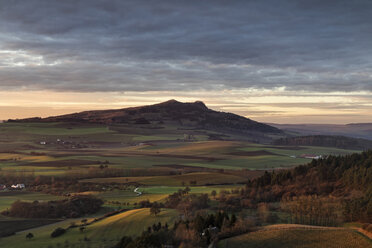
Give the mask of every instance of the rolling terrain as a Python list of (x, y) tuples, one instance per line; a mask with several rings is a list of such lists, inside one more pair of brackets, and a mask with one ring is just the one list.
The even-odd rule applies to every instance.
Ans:
[[(128, 126), (141, 126), (147, 129), (161, 129), (167, 126), (173, 126), (187, 130), (200, 129), (220, 132), (224, 134), (244, 134), (242, 138), (263, 140), (268, 139), (267, 134), (279, 134), (283, 133), (280, 129), (261, 123), (249, 119), (235, 114), (215, 111), (208, 108), (203, 102), (197, 101), (193, 103), (184, 103), (173, 100), (153, 105), (113, 110), (88, 111), (84, 112), (45, 118), (33, 118), (17, 120), (8, 120), (11, 122), (43, 122), (41, 123), (56, 122), (95, 123), (110, 125), (119, 124), (124, 124)], [(227, 136), (220, 134), (215, 134), (215, 138)]]
[[(55, 117), (12, 120), (0, 124), (0, 184), (7, 188), (0, 191), (0, 236), (0, 247), (18, 247), (21, 243), (25, 248), (78, 247), (112, 247), (120, 242), (124, 237), (147, 240), (148, 236), (162, 234), (172, 235), (186, 243), (195, 242), (202, 247), (212, 242), (212, 237), (205, 238), (191, 235), (183, 237), (188, 231), (183, 229), (195, 220), (199, 214), (207, 219), (199, 219), (197, 223), (204, 226), (198, 230), (199, 234), (211, 225), (218, 225), (224, 235), (236, 236), (219, 243), (231, 247), (239, 246), (239, 242), (246, 239), (252, 244), (272, 244), (272, 239), (290, 247), (289, 239), (297, 235), (304, 242), (315, 244), (312, 238), (318, 230), (289, 230), (287, 239), (279, 240), (283, 235), (280, 230), (263, 228), (260, 232), (269, 236), (261, 240), (251, 233), (246, 237), (236, 235), (252, 231), (257, 226), (264, 226), (276, 223), (287, 224), (295, 218), (286, 209), (292, 202), (282, 202), (281, 197), (286, 191), (315, 193), (334, 190), (336, 199), (344, 192), (339, 180), (327, 185), (315, 177), (320, 173), (315, 169), (309, 169), (309, 177), (300, 177), (305, 164), (314, 163), (330, 156), (347, 156), (365, 149), (369, 141), (361, 140), (356, 144), (354, 139), (329, 136), (314, 138), (295, 137), (274, 127), (232, 114), (210, 110), (202, 102), (182, 103), (173, 100), (159, 104), (118, 110), (91, 111)], [(76, 197), (89, 197), (103, 201), (98, 212), (81, 216), (75, 212), (51, 217), (46, 214), (43, 219), (25, 218), (23, 206), (44, 206), (49, 204), (58, 210), (58, 203)], [(360, 240), (348, 229), (327, 230), (319, 239), (322, 243), (329, 235), (344, 236), (356, 243), (364, 245), (366, 241)], [(288, 173), (294, 173), (295, 182), (303, 182), (304, 187), (287, 180)], [(59, 237), (51, 237), (52, 233), (60, 227), (65, 230)], [(333, 206), (340, 203), (342, 199), (330, 200), (324, 202)], [(360, 195), (363, 191), (354, 188), (346, 193)], [(12, 189), (10, 185), (25, 184), (25, 189)], [(208, 223), (212, 217), (204, 217), (220, 213), (215, 222)], [(227, 220), (221, 221), (221, 211), (227, 214)], [(169, 228), (155, 229), (159, 222)], [(335, 169), (340, 175), (344, 172), (336, 168), (339, 162), (335, 163)], [(154, 205), (161, 212), (151, 213)], [(268, 182), (268, 175), (276, 180)], [(16, 228), (7, 229), (8, 224)], [(306, 238), (306, 231), (312, 236)], [(34, 236), (26, 238), (30, 232)], [(315, 181), (320, 184), (312, 187)]]
[(309, 136), (300, 136), (285, 138), (281, 138), (274, 141), (273, 144), (277, 145), (298, 146), (313, 146), (334, 147), (344, 149), (367, 150), (372, 148), (372, 140), (363, 139), (357, 138), (353, 138), (344, 136), (318, 135), (311, 135)]
[(257, 231), (220, 241), (217, 248), (253, 248), (257, 247), (268, 248), (321, 248), (325, 247), (332, 248), (347, 248), (351, 247), (356, 248), (372, 247), (372, 242), (368, 237), (361, 235), (353, 230), (345, 228), (337, 228), (321, 227), (301, 225), (273, 225), (271, 226), (267, 226)]
[(340, 124), (281, 124), (267, 123), (270, 125), (278, 128), (284, 131), (292, 133), (298, 135), (329, 135), (344, 136), (372, 140), (372, 123), (352, 123), (344, 125)]

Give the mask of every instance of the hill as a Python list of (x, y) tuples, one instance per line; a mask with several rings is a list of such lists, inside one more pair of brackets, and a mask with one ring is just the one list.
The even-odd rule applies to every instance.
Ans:
[(356, 248), (369, 247), (372, 243), (369, 239), (352, 230), (344, 228), (338, 228), (320, 227), (301, 225), (273, 225), (265, 227), (258, 231), (237, 236), (220, 241), (218, 245), (219, 248), (223, 248), (227, 247), (232, 248), (249, 248), (257, 247), (278, 248), (282, 247), (289, 248), (309, 248), (307, 247), (315, 248), (332, 247), (343, 248), (354, 247)]
[(199, 101), (191, 103), (184, 103), (174, 100), (170, 100), (165, 102), (157, 104), (137, 107), (109, 110), (105, 110), (89, 111), (45, 118), (32, 118), (16, 120), (8, 120), (8, 122), (68, 122), (91, 123), (108, 124), (106, 125), (124, 124), (134, 126), (140, 126), (144, 128), (150, 128), (155, 129), (170, 125), (185, 129), (201, 129), (214, 130), (225, 133), (239, 133), (252, 134), (263, 133), (282, 134), (281, 130), (272, 126), (258, 122), (252, 120), (235, 114), (215, 111), (207, 107), (203, 102)]
[(288, 132), (294, 133), (298, 135), (330, 135), (345, 136), (350, 137), (367, 139), (372, 140), (372, 123), (355, 123), (343, 125), (341, 124), (281, 124), (267, 123), (267, 124)]
[[(324, 225), (324, 215), (328, 218), (326, 223), (337, 222), (337, 217), (333, 220), (329, 215), (324, 212), (322, 217), (316, 219), (311, 211), (319, 201), (317, 197), (328, 197), (331, 199), (339, 198), (342, 202), (330, 207), (334, 210), (338, 209), (342, 210), (343, 221), (359, 221), (367, 223), (371, 223), (372, 219), (372, 179), (372, 150), (344, 156), (329, 156), (316, 160), (315, 159), (307, 165), (301, 165), (289, 170), (279, 170), (265, 173), (264, 175), (249, 182), (246, 189), (245, 197), (253, 197), (260, 202), (270, 202), (281, 201), (290, 199), (301, 207), (306, 204), (306, 210), (297, 209), (295, 223), (306, 224), (319, 224)], [(322, 211), (326, 211), (326, 198), (322, 200), (322, 208), (317, 210), (317, 215)], [(314, 198), (306, 198), (309, 196), (317, 196)]]
[[(71, 225), (71, 221), (78, 225), (80, 219), (68, 219), (64, 221), (32, 229), (32, 233), (36, 236), (29, 242), (24, 242), (25, 236), (30, 230), (19, 232), (15, 235), (1, 239), (0, 242), (0, 246), (3, 247), (13, 248), (21, 246), (25, 248), (56, 247), (88, 247), (86, 244), (93, 248), (104, 247), (113, 247), (120, 239), (123, 235), (140, 236), (147, 227), (160, 222), (163, 226), (166, 222), (170, 227), (178, 217), (177, 211), (170, 209), (164, 209), (156, 216), (150, 215), (150, 212), (148, 208), (142, 208), (126, 211), (103, 219), (85, 227), (84, 232), (80, 231), (78, 227), (72, 228), (67, 228)], [(67, 229), (67, 232), (63, 235), (57, 238), (52, 238), (50, 235), (55, 228), (60, 227)]]
[(311, 135), (307, 136), (302, 136), (283, 138), (278, 139), (273, 142), (274, 145), (298, 146), (312, 146), (333, 147), (345, 149), (364, 150), (372, 149), (372, 141), (364, 139), (353, 138), (344, 136), (317, 135)]

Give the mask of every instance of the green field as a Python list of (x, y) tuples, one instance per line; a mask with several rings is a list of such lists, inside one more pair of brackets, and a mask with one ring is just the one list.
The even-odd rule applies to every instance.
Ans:
[(0, 212), (5, 210), (10, 207), (12, 203), (18, 200), (27, 201), (47, 201), (61, 199), (63, 198), (61, 197), (48, 194), (32, 192), (24, 191), (11, 191), (9, 192), (0, 192)]
[[(138, 196), (134, 191), (134, 187), (130, 189), (126, 190), (118, 190), (98, 192), (89, 192), (87, 193), (92, 194), (106, 201), (105, 205), (110, 206), (116, 208), (121, 207), (126, 208), (135, 206), (135, 204), (145, 200), (162, 202), (167, 196), (177, 191), (183, 187), (171, 186), (145, 186), (143, 187), (139, 187), (138, 192), (139, 190), (142, 194)], [(210, 194), (214, 190), (218, 193), (222, 190), (227, 190), (229, 191), (236, 188), (241, 188), (243, 185), (217, 185), (215, 186), (202, 186), (190, 187), (190, 194)], [(117, 206), (111, 202), (128, 203), (131, 205), (123, 205)]]
[[(124, 169), (128, 170), (136, 168), (158, 168), (159, 165), (172, 171), (175, 165), (180, 166), (201, 167), (205, 168), (235, 170), (247, 169), (254, 170), (266, 170), (281, 167), (289, 167), (309, 162), (311, 160), (299, 157), (303, 154), (325, 155), (330, 154), (347, 154), (355, 151), (332, 148), (318, 147), (277, 147), (240, 141), (209, 141), (206, 134), (214, 132), (199, 129), (200, 134), (195, 134), (195, 139), (187, 142), (183, 139), (183, 131), (171, 126), (166, 126), (162, 129), (146, 130), (148, 129), (119, 126), (110, 127), (105, 125), (91, 124), (49, 123), (0, 123), (1, 136), (0, 141), (0, 173), (26, 173), (36, 175), (48, 175), (63, 176), (66, 171), (70, 172), (83, 173), (88, 167), (97, 168), (101, 161), (110, 161), (110, 168)], [(79, 163), (71, 163), (67, 161), (83, 161)]]
[(0, 220), (0, 236), (5, 236), (12, 235), (17, 232), (42, 226), (47, 225), (61, 221), (60, 219), (29, 219), (11, 218), (1, 217)]
[(162, 176), (156, 176), (134, 177), (123, 177), (103, 178), (99, 178), (85, 179), (80, 182), (98, 183), (104, 184), (107, 183), (131, 183), (136, 182), (143, 185), (148, 186), (181, 186), (190, 185), (190, 181), (196, 181), (195, 185), (218, 184), (227, 184), (242, 183), (248, 180), (244, 177), (234, 175), (226, 174), (211, 172), (197, 172), (195, 173), (189, 173), (180, 175)]
[[(219, 133), (201, 129), (184, 131), (176, 126), (166, 125), (161, 128), (147, 128), (122, 125), (111, 126), (94, 124), (58, 123), (0, 123), (0, 178), (14, 178), (15, 183), (23, 183), (24, 178), (29, 178), (31, 183), (39, 176), (48, 176), (60, 179), (73, 178), (84, 186), (93, 186), (87, 190), (70, 192), (62, 188), (60, 194), (90, 194), (102, 199), (104, 203), (102, 210), (98, 213), (76, 219), (66, 219), (57, 223), (53, 220), (40, 221), (0, 217), (0, 227), (5, 231), (7, 225), (16, 226), (15, 231), (24, 230), (13, 236), (0, 239), (0, 247), (46, 247), (112, 247), (123, 235), (138, 236), (149, 226), (157, 222), (173, 224), (180, 214), (176, 209), (164, 209), (157, 217), (149, 215), (149, 209), (139, 209), (139, 203), (144, 200), (164, 202), (167, 196), (187, 186), (191, 189), (190, 194), (198, 194), (216, 192), (244, 187), (243, 183), (250, 179), (262, 175), (264, 171), (279, 168), (289, 168), (296, 165), (308, 163), (312, 160), (300, 157), (305, 154), (323, 155), (334, 154), (347, 154), (355, 151), (321, 147), (283, 147), (251, 143), (246, 141), (220, 140), (209, 140), (210, 135), (219, 135)], [(226, 240), (228, 247), (240, 247), (240, 240), (250, 240), (243, 245), (257, 244), (249, 247), (273, 247), (264, 245), (277, 241), (292, 247), (288, 240), (296, 241), (296, 236), (318, 248), (311, 238), (315, 233), (323, 243), (331, 235), (347, 236), (350, 244), (364, 244), (364, 239), (353, 241), (356, 234), (351, 231), (330, 231), (323, 237), (319, 230), (309, 230), (310, 238), (306, 239), (303, 230), (291, 230), (285, 235), (278, 230), (263, 230), (264, 238), (256, 237), (254, 233)], [(61, 196), (31, 192), (41, 190), (30, 187), (23, 191), (8, 191), (0, 192), (0, 212), (8, 209), (16, 200), (31, 201), (49, 201), (65, 198)], [(87, 226), (83, 233), (77, 228), (69, 229), (63, 236), (56, 238), (50, 238), (51, 232), (58, 227), (68, 228), (72, 222), (79, 223), (86, 217), (90, 222), (108, 212), (120, 209), (131, 210), (104, 219)], [(35, 237), (27, 241), (25, 235), (31, 231)], [(184, 138), (187, 132), (192, 133), (194, 139), (190, 140)], [(214, 199), (211, 203), (212, 207), (217, 207), (218, 202)], [(49, 192), (50, 184), (42, 192)], [(136, 186), (141, 194), (134, 192)], [(49, 225), (38, 227), (40, 223)]]
[[(55, 238), (51, 238), (50, 235), (53, 230), (58, 227), (67, 228), (71, 222), (80, 223), (80, 219), (70, 219), (43, 227), (36, 228), (22, 232), (20, 232), (13, 236), (0, 239), (0, 247), (14, 248), (18, 248), (21, 242), (23, 248), (33, 248), (64, 247), (65, 243), (77, 245), (74, 247), (87, 247), (88, 244), (91, 248), (111, 247), (119, 241), (123, 235), (137, 236), (147, 229), (147, 227), (160, 222), (164, 225), (166, 222), (170, 225), (177, 219), (179, 215), (176, 210), (163, 209), (156, 217), (150, 214), (149, 209), (135, 209), (102, 220), (87, 226), (83, 233), (77, 228), (70, 229), (62, 236)], [(25, 236), (30, 231), (34, 234), (34, 238), (31, 240), (26, 240)]]
[(336, 228), (322, 228), (316, 229), (300, 227), (293, 227), (289, 228), (288, 225), (281, 225), (280, 228), (270, 226), (258, 231), (253, 232), (220, 241), (218, 244), (218, 248), (254, 248), (258, 247), (263, 248), (338, 248), (364, 248), (372, 246), (372, 240), (350, 229)]

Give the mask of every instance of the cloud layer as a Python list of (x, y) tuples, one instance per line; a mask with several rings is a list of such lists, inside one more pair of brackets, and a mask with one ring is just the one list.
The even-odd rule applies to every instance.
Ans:
[(270, 89), (281, 87), (288, 90), (298, 90), (314, 92), (367, 91), (372, 92), (372, 2), (367, 0), (353, 1), (284, 1), (280, 0), (250, 1), (191, 1), (162, 0), (158, 1), (101, 1), (97, 0), (77, 1), (12, 1), (0, 0), (0, 90), (12, 89), (49, 90), (87, 92), (100, 91), (179, 91), (241, 89), (251, 88)]

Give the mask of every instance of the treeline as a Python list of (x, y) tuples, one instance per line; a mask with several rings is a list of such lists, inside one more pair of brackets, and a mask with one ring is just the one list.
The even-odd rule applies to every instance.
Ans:
[(18, 200), (11, 205), (10, 209), (1, 213), (4, 215), (12, 217), (27, 218), (75, 218), (83, 216), (83, 215), (96, 213), (101, 207), (104, 202), (100, 199), (96, 198), (92, 196), (87, 195), (85, 196), (75, 196), (68, 199), (56, 201), (41, 202), (37, 201), (31, 202), (27, 202)]
[(179, 210), (186, 218), (190, 217), (190, 213), (192, 213), (195, 211), (209, 208), (210, 200), (207, 194), (189, 194), (191, 188), (187, 187), (183, 189), (180, 189), (176, 192), (170, 195), (166, 198), (164, 203), (151, 202), (148, 200), (143, 200), (138, 203), (139, 207), (144, 208), (153, 208), (155, 204), (156, 208), (170, 208)]
[(314, 146), (333, 147), (345, 149), (350, 149), (361, 150), (372, 149), (372, 141), (364, 139), (353, 138), (349, 137), (342, 136), (320, 135), (311, 135), (307, 136), (302, 136), (278, 139), (273, 142), (274, 145), (300, 146)]
[(220, 211), (215, 214), (197, 214), (194, 218), (185, 220), (180, 220), (174, 223), (173, 228), (169, 228), (167, 224), (163, 225), (159, 223), (149, 227), (139, 237), (135, 238), (124, 236), (118, 244), (113, 248), (131, 248), (154, 247), (207, 247), (212, 243), (216, 244), (219, 239), (229, 237), (243, 233), (245, 233), (253, 229), (254, 223), (240, 219), (233, 215), (230, 216), (225, 212)]
[(372, 222), (372, 151), (365, 151), (365, 152), (342, 156), (328, 156), (322, 159), (314, 160), (308, 164), (296, 167), (290, 170), (279, 170), (271, 172), (266, 172), (263, 176), (248, 182), (246, 188), (241, 193), (241, 199), (249, 199), (254, 202), (271, 202), (289, 199), (295, 197), (314, 195), (319, 196), (331, 196), (341, 199), (340, 203), (337, 209), (343, 211), (345, 220), (353, 221)]
[(204, 209), (208, 208), (210, 200), (207, 194), (195, 195), (197, 194), (189, 194), (191, 188), (187, 187), (185, 189), (181, 189), (174, 193), (170, 195), (166, 198), (165, 204), (164, 204), (166, 208), (172, 208), (177, 209), (183, 213), (186, 217), (189, 216), (189, 213), (197, 210)]
[(298, 223), (311, 225), (330, 226), (337, 226), (341, 224), (344, 220), (342, 211), (340, 209), (340, 201), (338, 198), (326, 197), (320, 197), (316, 195), (311, 195), (307, 196), (292, 197), (287, 199), (282, 199), (281, 204), (281, 209), (286, 212), (290, 213), (290, 219), (287, 221), (290, 223)]
[[(342, 187), (345, 192), (355, 189), (367, 192), (372, 189), (372, 150), (371, 150), (360, 153), (355, 153), (350, 155), (340, 156), (330, 156), (312, 161), (306, 165), (298, 166), (290, 170), (278, 170), (271, 172), (266, 172), (263, 176), (248, 182), (247, 186), (255, 188), (278, 185), (281, 186), (299, 184), (316, 186), (317, 183), (339, 183), (336, 187), (340, 188)], [(331, 193), (329, 192), (318, 192), (321, 193)]]

